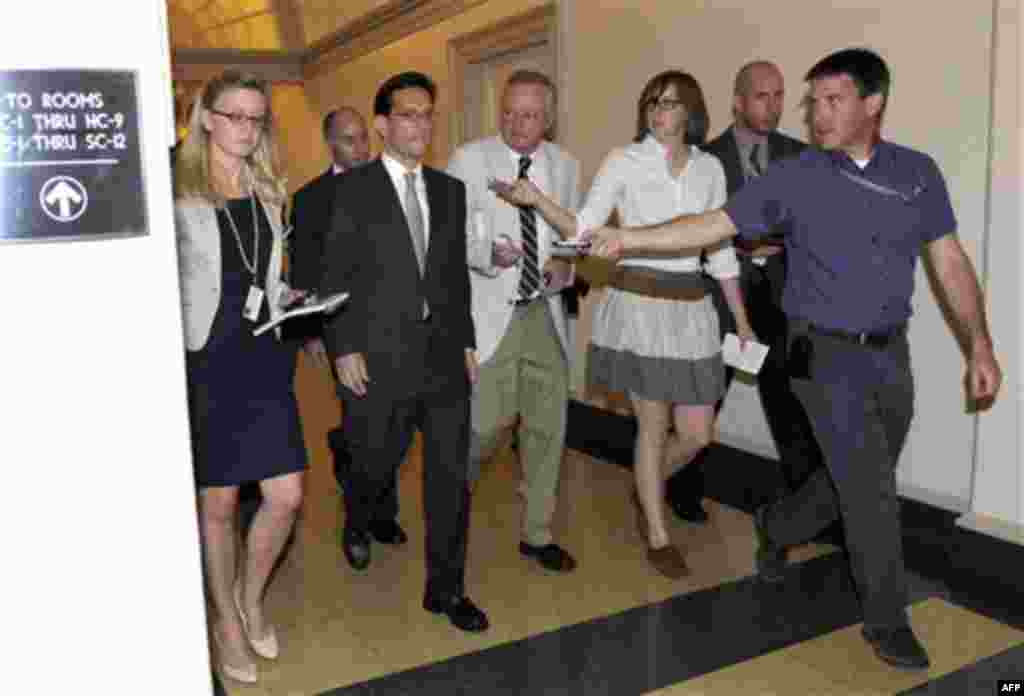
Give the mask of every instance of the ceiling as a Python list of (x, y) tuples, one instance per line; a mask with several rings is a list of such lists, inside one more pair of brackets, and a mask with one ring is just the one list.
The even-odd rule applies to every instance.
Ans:
[(415, 3), (392, 0), (168, 0), (172, 49), (229, 49), (245, 51), (270, 51), (303, 52), (361, 18), (383, 9)]

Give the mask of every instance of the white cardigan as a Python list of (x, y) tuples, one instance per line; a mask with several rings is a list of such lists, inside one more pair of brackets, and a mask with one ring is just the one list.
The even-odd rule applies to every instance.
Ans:
[[(220, 234), (214, 206), (200, 196), (175, 200), (175, 214), (183, 322), (187, 349), (191, 351), (201, 350), (207, 342), (220, 301), (222, 286)], [(260, 201), (269, 222), (273, 240), (264, 288), (271, 318), (280, 314), (280, 300), (287, 287), (282, 278), (284, 240), (290, 230), (283, 230), (281, 226), (281, 211), (279, 207)]]

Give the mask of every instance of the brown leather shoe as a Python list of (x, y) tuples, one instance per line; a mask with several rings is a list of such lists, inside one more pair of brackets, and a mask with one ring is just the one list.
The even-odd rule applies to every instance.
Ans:
[(676, 546), (670, 544), (659, 548), (648, 548), (647, 554), (648, 560), (659, 573), (670, 579), (679, 579), (688, 575), (690, 571), (681, 552)]

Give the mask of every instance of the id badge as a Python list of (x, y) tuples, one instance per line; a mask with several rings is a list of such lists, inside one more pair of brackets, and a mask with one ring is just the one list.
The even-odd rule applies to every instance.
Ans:
[(243, 316), (250, 321), (257, 322), (264, 297), (264, 293), (262, 289), (254, 285), (250, 287), (243, 312)]

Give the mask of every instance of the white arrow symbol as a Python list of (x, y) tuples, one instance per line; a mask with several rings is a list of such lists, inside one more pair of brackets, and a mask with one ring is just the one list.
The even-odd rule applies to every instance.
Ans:
[[(82, 216), (88, 207), (89, 195), (87, 190), (81, 182), (70, 176), (59, 175), (49, 179), (40, 187), (38, 196), (39, 204), (46, 216), (57, 222), (64, 223), (72, 222)], [(57, 213), (52, 210), (56, 205)]]
[(82, 202), (82, 196), (70, 185), (65, 181), (62, 180), (57, 183), (46, 196), (45, 200), (48, 205), (52, 206), (56, 203), (59, 204), (59, 215), (63, 218), (67, 218), (71, 216), (71, 203), (78, 204)]

